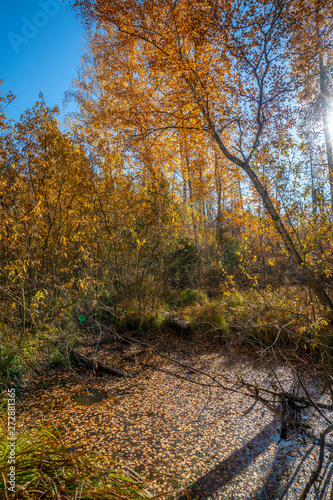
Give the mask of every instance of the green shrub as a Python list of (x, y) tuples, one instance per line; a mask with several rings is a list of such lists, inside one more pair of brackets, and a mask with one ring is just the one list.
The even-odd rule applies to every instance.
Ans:
[(220, 286), (226, 281), (227, 275), (225, 269), (219, 266), (211, 264), (205, 272), (205, 284), (209, 291), (210, 295), (218, 295), (220, 292)]
[(60, 351), (58, 347), (55, 347), (52, 353), (51, 354), (48, 362), (49, 362), (50, 367), (54, 367), (58, 366), (62, 364), (66, 361), (66, 358), (64, 354)]
[(3, 337), (1, 338), (0, 359), (0, 380), (4, 386), (13, 381), (18, 381), (25, 375), (39, 369), (45, 369), (49, 366), (53, 367), (66, 361), (66, 355), (61, 353), (60, 345), (73, 347), (77, 343), (80, 338), (79, 332), (72, 329), (64, 334), (60, 328), (45, 326), (43, 331), (40, 331), (36, 334), (26, 334), (23, 339), (19, 336), (12, 336), (10, 340)]
[(223, 254), (223, 264), (227, 271), (233, 274), (235, 273), (235, 269), (239, 266), (240, 258), (238, 254), (239, 250), (239, 243), (237, 239), (232, 235), (228, 233), (225, 233), (218, 237), (218, 242), (219, 246), (222, 250)]
[(201, 337), (205, 337), (206, 339), (217, 340), (220, 342), (226, 342), (229, 335), (229, 326), (222, 301), (211, 301), (203, 304), (197, 304), (187, 309), (187, 317), (190, 321), (194, 336)]
[(202, 304), (206, 302), (207, 298), (206, 294), (204, 292), (197, 290), (187, 289), (180, 292), (179, 305), (182, 306), (187, 306), (195, 303)]
[(0, 382), (5, 385), (12, 380), (19, 380), (23, 373), (22, 366), (22, 362), (20, 354), (20, 343), (19, 338), (15, 339), (14, 337), (12, 340), (12, 344), (10, 344), (9, 340), (1, 336), (0, 339)]
[(1, 349), (0, 364), (0, 380), (6, 383), (12, 380), (19, 380), (22, 376), (23, 372), (20, 357), (13, 353), (7, 352), (7, 350), (2, 347)]

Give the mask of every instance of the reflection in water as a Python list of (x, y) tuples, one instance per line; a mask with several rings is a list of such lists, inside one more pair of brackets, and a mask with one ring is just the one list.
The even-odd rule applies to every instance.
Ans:
[(79, 405), (84, 406), (89, 406), (94, 404), (99, 403), (107, 398), (107, 393), (104, 391), (99, 390), (95, 389), (90, 389), (90, 394), (82, 394), (76, 395), (72, 397), (72, 400)]

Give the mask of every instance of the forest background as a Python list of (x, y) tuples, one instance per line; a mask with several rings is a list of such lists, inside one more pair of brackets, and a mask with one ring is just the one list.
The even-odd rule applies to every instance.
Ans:
[[(211, 336), (224, 342), (239, 335), (278, 345), (291, 342), (299, 355), (307, 349), (319, 354), (321, 342), (318, 332), (330, 331), (331, 314), (332, 234), (331, 51), (331, 3), (271, 3), (254, 6), (249, 2), (232, 2), (225, 6), (209, 2), (177, 4), (114, 3), (112, 8), (101, 2), (76, 2), (76, 6), (88, 26), (87, 54), (67, 99), (75, 99), (80, 110), (69, 119), (67, 132), (60, 131), (56, 109), (48, 109), (42, 98), (15, 123), (5, 119), (5, 106), (14, 96), (2, 97), (1, 135), (1, 365), (3, 374), (20, 369), (22, 349), (38, 350), (57, 335), (75, 331), (76, 311), (81, 308), (88, 315), (102, 315), (115, 322), (160, 322), (158, 310), (184, 308), (181, 313), (198, 324), (200, 335)], [(236, 297), (237, 313), (224, 310), (228, 297)], [(275, 310), (268, 312), (267, 299)]]

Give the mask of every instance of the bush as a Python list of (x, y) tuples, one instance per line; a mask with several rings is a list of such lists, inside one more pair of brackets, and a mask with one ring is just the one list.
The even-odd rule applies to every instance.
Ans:
[[(194, 337), (221, 342), (244, 343), (256, 348), (259, 352), (273, 346), (281, 348), (288, 348), (289, 353), (304, 355), (304, 348), (314, 351), (318, 345), (318, 333), (321, 323), (319, 317), (315, 322), (310, 316), (306, 308), (305, 296), (301, 289), (280, 288), (279, 293), (268, 288), (264, 293), (258, 293), (255, 289), (242, 292), (236, 291), (231, 292), (219, 299), (209, 299), (200, 292), (196, 292), (202, 297), (206, 297), (201, 302), (197, 300), (185, 306), (185, 303), (196, 296), (195, 290), (190, 290), (174, 293), (172, 299), (176, 302), (175, 295), (178, 299), (179, 315), (189, 320)], [(182, 303), (181, 296), (185, 299)]]
[(38, 331), (38, 335), (26, 333), (24, 339), (19, 335), (16, 336), (12, 335), (10, 340), (2, 335), (0, 345), (0, 383), (4, 386), (8, 384), (12, 381), (18, 382), (23, 376), (38, 370), (44, 370), (49, 367), (53, 367), (65, 362), (67, 359), (60, 346), (74, 346), (80, 338), (79, 332), (73, 329), (69, 332), (64, 333), (60, 328), (52, 327), (45, 325), (44, 330)]
[(130, 309), (123, 313), (118, 324), (119, 329), (122, 331), (131, 330), (144, 331), (161, 330), (165, 321), (164, 317), (157, 312), (148, 311), (144, 311), (137, 309)]
[(2, 379), (4, 381), (3, 384), (8, 382), (11, 380), (19, 380), (22, 375), (22, 368), (20, 360), (18, 356), (13, 353), (9, 352), (2, 346), (0, 346), (0, 380)]
[(223, 264), (226, 270), (231, 273), (234, 274), (240, 262), (240, 258), (238, 254), (239, 250), (239, 243), (237, 239), (232, 235), (227, 233), (223, 233), (218, 239), (218, 243), (223, 252)]
[(194, 336), (207, 338), (225, 343), (229, 335), (229, 327), (228, 322), (223, 305), (221, 301), (208, 301), (203, 304), (196, 304), (193, 306), (188, 308), (186, 312), (194, 332)]

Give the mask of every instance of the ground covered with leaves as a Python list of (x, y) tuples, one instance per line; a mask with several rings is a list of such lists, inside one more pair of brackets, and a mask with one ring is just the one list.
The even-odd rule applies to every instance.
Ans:
[[(157, 493), (173, 492), (186, 498), (243, 499), (297, 499), (317, 461), (319, 449), (317, 437), (324, 424), (311, 410), (303, 410), (301, 421), (294, 425), (289, 424), (287, 440), (280, 440), (281, 417), (279, 411), (260, 402), (255, 402), (235, 385), (235, 391), (225, 391), (202, 373), (192, 371), (191, 368), (208, 373), (222, 382), (225, 376), (232, 384), (241, 374), (246, 380), (271, 387), (276, 383), (269, 369), (273, 368), (279, 380), (287, 387), (295, 389), (295, 380), (288, 366), (254, 357), (246, 348), (229, 349), (197, 344), (166, 335), (159, 342), (159, 351), (170, 358), (162, 358), (146, 345), (136, 344), (129, 347), (118, 340), (98, 350), (87, 349), (86, 353), (104, 363), (129, 374), (131, 378), (116, 378), (109, 375), (100, 375), (75, 367), (59, 367), (47, 376), (27, 382), (22, 400), (24, 408), (22, 417), (50, 422), (57, 426), (69, 450), (75, 453), (82, 451), (97, 454), (106, 463), (118, 462), (134, 470), (150, 481), (150, 486)], [(327, 438), (324, 466), (319, 479), (308, 498), (326, 499), (332, 479), (333, 435)], [(316, 382), (312, 374), (312, 381), (308, 380), (309, 393), (319, 399), (320, 376)]]

